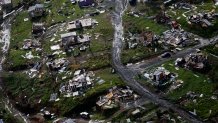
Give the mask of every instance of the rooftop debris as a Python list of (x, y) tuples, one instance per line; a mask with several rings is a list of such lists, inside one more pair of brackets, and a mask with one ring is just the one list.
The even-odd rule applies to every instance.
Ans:
[(189, 24), (193, 24), (200, 25), (202, 27), (208, 27), (213, 26), (213, 23), (217, 16), (217, 15), (216, 13), (212, 11), (213, 12), (204, 13), (200, 13), (194, 14), (188, 17), (188, 22)]
[(65, 58), (58, 58), (60, 59), (56, 59), (48, 61), (46, 64), (50, 70), (55, 71), (64, 72), (62, 71), (66, 70), (69, 64), (69, 61)]
[(23, 45), (22, 49), (27, 50), (38, 48), (42, 45), (41, 44), (39, 41), (32, 39), (25, 39)]
[(183, 67), (188, 69), (197, 71), (201, 72), (205, 72), (209, 70), (210, 68), (209, 62), (208, 61), (207, 56), (202, 53), (192, 53), (194, 54), (190, 54), (183, 58), (179, 58), (175, 61), (175, 65), (178, 66)]
[(62, 84), (59, 90), (63, 95), (64, 93), (64, 97), (78, 96), (83, 94), (86, 90), (92, 87), (94, 83), (93, 80), (94, 82), (94, 73), (92, 72), (87, 72), (84, 70), (77, 70), (79, 71), (75, 71), (74, 75), (75, 76), (66, 83)]
[(102, 108), (100, 109), (110, 109), (115, 108), (120, 106), (120, 104), (124, 103), (131, 102), (138, 99), (139, 97), (139, 95), (138, 95), (132, 91), (129, 87), (125, 88), (113, 87), (113, 88), (109, 90), (108, 94), (103, 96), (100, 96), (98, 101), (95, 103), (100, 107)]

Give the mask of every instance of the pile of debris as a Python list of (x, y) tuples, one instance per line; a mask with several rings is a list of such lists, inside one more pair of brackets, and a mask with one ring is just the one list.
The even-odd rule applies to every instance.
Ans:
[(165, 13), (167, 12), (163, 12), (163, 11), (159, 13), (158, 13), (155, 18), (156, 22), (160, 24), (169, 24), (171, 20), (170, 16)]
[(188, 45), (191, 44), (192, 40), (191, 42), (190, 37), (191, 37), (189, 33), (188, 33), (183, 30), (177, 30), (171, 29), (173, 30), (168, 30), (163, 33), (163, 39), (166, 44), (171, 46), (178, 47), (178, 46), (183, 47)]
[(157, 44), (160, 38), (160, 36), (156, 35), (154, 32), (150, 31), (144, 31), (139, 34), (138, 33), (134, 34), (133, 34), (129, 32), (129, 34), (127, 38), (126, 39), (128, 46), (129, 49), (133, 49), (137, 47), (138, 45), (145, 46), (153, 46)]
[(79, 71), (75, 71), (73, 79), (70, 80), (66, 83), (62, 84), (59, 90), (63, 95), (64, 93), (64, 97), (78, 96), (83, 94), (86, 90), (92, 87), (94, 83), (93, 84), (94, 78), (93, 80), (94, 76), (94, 73), (92, 72), (87, 72), (84, 70), (77, 70)]
[(126, 103), (134, 101), (138, 99), (139, 97), (139, 95), (138, 95), (132, 91), (129, 87), (125, 88), (119, 88), (115, 86), (114, 88), (113, 86), (113, 88), (109, 90), (108, 94), (103, 96), (100, 96), (99, 100), (96, 102), (97, 106), (98, 106), (102, 109), (110, 109), (114, 108), (119, 107), (121, 103)]
[(41, 44), (38, 40), (30, 39), (25, 39), (23, 45), (22, 49), (27, 50), (38, 48), (42, 45)]
[(193, 6), (189, 3), (179, 2), (175, 4), (174, 7), (178, 9), (184, 9), (189, 10), (193, 8)]
[(184, 58), (179, 58), (175, 61), (175, 65), (178, 66), (186, 68), (191, 70), (195, 70), (201, 72), (205, 72), (209, 70), (209, 66), (210, 66), (208, 61), (207, 56), (202, 53), (195, 53), (188, 55)]
[(57, 59), (52, 59), (46, 63), (46, 64), (51, 71), (57, 71), (61, 73), (61, 72), (65, 71), (68, 65), (69, 65), (69, 61), (65, 58), (59, 58)]
[(196, 24), (201, 26), (202, 27), (208, 27), (213, 26), (213, 22), (217, 16), (218, 14), (213, 12), (208, 12), (210, 13), (200, 13), (194, 14), (189, 17), (188, 18), (188, 23), (191, 24)]

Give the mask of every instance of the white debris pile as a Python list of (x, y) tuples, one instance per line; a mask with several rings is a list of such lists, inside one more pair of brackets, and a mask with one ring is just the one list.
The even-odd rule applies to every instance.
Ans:
[(93, 86), (94, 76), (95, 76), (93, 72), (87, 72), (84, 70), (77, 70), (79, 71), (75, 71), (73, 79), (71, 79), (66, 83), (62, 84), (59, 91), (63, 94), (64, 94), (64, 97), (78, 96), (83, 94), (85, 91)]
[(27, 52), (25, 55), (22, 55), (23, 58), (31, 60), (30, 59), (36, 58), (40, 58), (40, 56), (34, 56), (32, 53), (32, 51)]
[(40, 69), (42, 64), (38, 62), (34, 65), (34, 67), (29, 70), (25, 71), (24, 73), (28, 75), (30, 78), (34, 78), (37, 77), (38, 73), (39, 75), (39, 71)]
[(169, 92), (171, 92), (181, 87), (182, 87), (182, 86), (184, 82), (181, 80), (178, 80), (174, 81), (170, 87)]
[(124, 103), (128, 104), (128, 102), (132, 102), (135, 101), (140, 98), (140, 96), (136, 94), (133, 90), (128, 87), (124, 88), (119, 88), (115, 86), (111, 89), (109, 91), (106, 95), (102, 96), (100, 96), (98, 101), (95, 103), (100, 107), (102, 108), (100, 109), (110, 109), (118, 107), (119, 105)]
[(69, 61), (65, 58), (58, 58), (60, 59), (55, 59), (46, 63), (46, 64), (49, 68), (50, 70), (54, 71), (58, 71), (60, 73), (64, 72), (69, 64)]

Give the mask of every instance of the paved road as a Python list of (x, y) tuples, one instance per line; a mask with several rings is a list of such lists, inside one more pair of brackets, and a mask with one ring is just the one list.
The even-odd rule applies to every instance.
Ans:
[(181, 51), (171, 56), (173, 57), (169, 58), (165, 59), (167, 58), (156, 57), (148, 60), (143, 61), (143, 62), (138, 64), (134, 64), (130, 66), (128, 66), (128, 67), (137, 71), (140, 72), (144, 71), (144, 70), (152, 67), (158, 65), (162, 64), (167, 61), (173, 60), (174, 59), (183, 57), (187, 55), (196, 51), (196, 49), (198, 49), (204, 47), (208, 45), (217, 43), (218, 41), (218, 36), (216, 36), (210, 39), (199, 38), (200, 44), (195, 46)]
[[(126, 8), (127, 2), (127, 0), (115, 0), (116, 5), (115, 10), (113, 14), (112, 20), (115, 30), (114, 39), (113, 43), (112, 56), (113, 66), (124, 81), (129, 86), (138, 93), (145, 98), (149, 99), (152, 102), (162, 107), (164, 107), (173, 111), (182, 117), (186, 120), (193, 123), (199, 123), (203, 122), (200, 119), (181, 108), (179, 106), (172, 103), (168, 101), (163, 99), (158, 95), (151, 92), (150, 92), (148, 88), (143, 86), (133, 78), (137, 75), (138, 70), (137, 69), (129, 68), (125, 67), (121, 62), (121, 56), (120, 58), (122, 48), (123, 38), (122, 16)], [(195, 51), (195, 49), (208, 45), (210, 41), (214, 41), (218, 39), (218, 36), (209, 40), (207, 39), (201, 39), (201, 44), (198, 45), (192, 48), (182, 51), (176, 55), (171, 58), (181, 57), (194, 51)], [(151, 66), (155, 64), (159, 64), (163, 63), (169, 59), (165, 59), (155, 58), (154, 59), (139, 66), (141, 68), (145, 68)]]

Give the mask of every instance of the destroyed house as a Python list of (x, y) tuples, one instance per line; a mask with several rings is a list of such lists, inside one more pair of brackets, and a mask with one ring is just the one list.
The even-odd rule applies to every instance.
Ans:
[(185, 60), (186, 62), (185, 67), (189, 69), (198, 70), (203, 70), (207, 69), (208, 65), (208, 63), (207, 56), (205, 56), (201, 53), (197, 54), (192, 54), (186, 57)]
[(78, 43), (89, 43), (90, 41), (90, 36), (88, 35), (81, 35), (77, 37)]
[(66, 47), (71, 46), (77, 44), (78, 40), (77, 42), (77, 36), (76, 32), (68, 32), (70, 33), (61, 34), (62, 46)]
[(67, 59), (63, 58), (58, 58), (60, 59), (56, 59), (48, 62), (46, 64), (49, 68), (49, 69), (54, 71), (58, 71), (62, 69), (62, 70), (66, 68), (68, 66), (69, 62)]
[(29, 7), (28, 12), (30, 17), (33, 18), (44, 16), (42, 15), (45, 13), (45, 9), (43, 4), (36, 4), (36, 5)]
[(90, 7), (88, 6), (93, 6), (94, 4), (94, 0), (79, 0), (78, 3), (79, 7), (81, 8)]
[(103, 109), (109, 109), (114, 108), (118, 106), (119, 106), (119, 104), (131, 102), (138, 99), (139, 97), (138, 95), (133, 92), (134, 91), (129, 88), (126, 89), (122, 88), (118, 88), (114, 87), (114, 88), (109, 90), (109, 93), (103, 96), (100, 96), (98, 102), (97, 100), (96, 105), (102, 108)]
[(201, 23), (202, 27), (214, 26), (213, 25), (213, 24), (206, 19), (202, 19)]
[(25, 39), (23, 45), (23, 49), (25, 50), (29, 50), (30, 49), (39, 47), (41, 45), (40, 42), (37, 41), (32, 39)]
[(32, 28), (32, 33), (34, 36), (38, 36), (44, 33), (45, 29), (44, 24), (42, 23), (33, 23)]
[(84, 92), (91, 87), (92, 87), (93, 83), (92, 81), (94, 80), (90, 77), (93, 75), (89, 72), (88, 73), (86, 72), (84, 73), (80, 73), (77, 75), (74, 74), (74, 75), (73, 79), (69, 80), (67, 83), (63, 84), (60, 86), (60, 90), (59, 90), (61, 93), (68, 94), (64, 96), (68, 97), (73, 96), (78, 96)]

